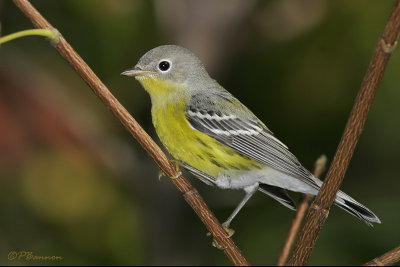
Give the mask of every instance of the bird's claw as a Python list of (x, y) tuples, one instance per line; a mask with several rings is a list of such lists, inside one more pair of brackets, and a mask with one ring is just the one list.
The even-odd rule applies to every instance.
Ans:
[(166, 176), (166, 175), (161, 169), (158, 174), (158, 180), (160, 181), (162, 177)]
[[(177, 160), (172, 160), (170, 161), (174, 164), (177, 171), (175, 175), (169, 178), (174, 179), (175, 179), (179, 178), (182, 174), (182, 172), (180, 170), (180, 162)], [(167, 176), (163, 170), (160, 170), (158, 175), (158, 179), (161, 180), (162, 177)]]
[(219, 250), (224, 250), (228, 247), (226, 245), (225, 247), (220, 245), (216, 240), (217, 239), (213, 239), (212, 244), (212, 246), (218, 249)]
[(229, 238), (233, 236), (235, 232), (233, 229), (229, 228), (229, 224), (225, 223), (223, 223), (222, 226), (225, 231), (227, 234), (227, 238)]
[[(233, 236), (235, 232), (233, 229), (229, 228), (229, 224), (225, 223), (223, 223), (222, 226), (225, 231), (227, 234), (228, 235), (224, 238), (229, 238)], [(212, 246), (215, 247), (220, 250), (224, 250), (228, 247), (220, 245), (215, 238), (214, 238), (212, 242)], [(209, 231), (207, 234), (207, 236), (211, 236), (212, 235)]]
[(175, 168), (177, 172), (174, 176), (170, 177), (171, 179), (175, 179), (179, 178), (182, 174), (181, 170), (180, 172), (180, 167), (181, 163), (177, 160), (174, 159), (170, 161), (175, 165)]
[(175, 179), (179, 178), (182, 174), (182, 172), (180, 171), (178, 171), (175, 176), (169, 178), (174, 179)]

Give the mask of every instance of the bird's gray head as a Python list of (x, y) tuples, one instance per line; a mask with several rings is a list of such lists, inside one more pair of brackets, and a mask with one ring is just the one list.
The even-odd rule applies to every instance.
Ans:
[(163, 80), (178, 83), (184, 83), (190, 80), (199, 80), (210, 79), (201, 61), (191, 52), (185, 48), (174, 45), (164, 45), (152, 49), (142, 56), (134, 68), (126, 71), (122, 73), (123, 75), (132, 76), (140, 80), (149, 76), (154, 76)]

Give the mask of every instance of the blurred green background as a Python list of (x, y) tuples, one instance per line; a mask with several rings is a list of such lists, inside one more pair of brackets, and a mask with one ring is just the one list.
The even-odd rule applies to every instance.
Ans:
[[(0, 265), (72, 264), (95, 265), (227, 265), (231, 264), (222, 252), (212, 247), (206, 229), (167, 178), (157, 179), (158, 168), (145, 152), (47, 41), (39, 37), (27, 37), (0, 46)], [(396, 1), (328, 0), (213, 1), (77, 0), (60, 1), (42, 0), (32, 2), (38, 9), (63, 35), (143, 127), (158, 141), (151, 123), (149, 97), (135, 80), (120, 76), (121, 72), (133, 66), (146, 51), (161, 44), (178, 44), (187, 47), (199, 56), (213, 77), (258, 115), (291, 150), (308, 169), (312, 169), (315, 160), (323, 153), (332, 159), (355, 97), (379, 36)], [(361, 264), (400, 244), (400, 185), (398, 168), (400, 143), (400, 52), (395, 51), (388, 65), (370, 112), (366, 125), (343, 183), (342, 189), (375, 212), (384, 223), (371, 228), (336, 207), (332, 208), (329, 218), (322, 230), (310, 262), (314, 265), (356, 265)], [(294, 212), (258, 192), (231, 224), (236, 231), (234, 239), (250, 262), (256, 265), (275, 265)], [(209, 187), (187, 174), (220, 220), (225, 220), (244, 193)], [(30, 22), (9, 0), (0, 0), (0, 16), (2, 35), (33, 27)], [(7, 256), (10, 251), (31, 251), (36, 255), (62, 256), (62, 261), (8, 261)], [(291, 194), (297, 200), (301, 195)]]

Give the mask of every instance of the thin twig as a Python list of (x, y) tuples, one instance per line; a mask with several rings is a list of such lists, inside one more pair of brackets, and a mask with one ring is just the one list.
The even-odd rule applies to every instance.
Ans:
[(381, 256), (374, 259), (364, 264), (363, 266), (388, 266), (400, 261), (400, 246), (397, 247), (387, 252)]
[[(128, 112), (110, 92), (107, 88), (89, 67), (60, 34), (60, 40), (58, 44), (52, 44), (59, 52), (73, 67), (104, 103), (113, 113), (153, 159), (163, 172), (170, 177), (174, 177), (177, 173), (174, 164), (170, 162), (164, 153)], [(220, 246), (224, 248), (224, 252), (234, 265), (249, 265), (249, 263), (242, 254), (231, 238), (227, 238), (227, 234), (212, 212), (207, 206), (195, 188), (182, 176), (171, 180), (200, 218), (207, 228), (213, 235)], [(53, 29), (53, 26), (49, 24), (45, 18), (26, 0), (12, 0), (32, 22), (36, 28)]]
[[(296, 213), (289, 230), (283, 247), (276, 266), (283, 266), (285, 265), (296, 236), (298, 232), (299, 228), (309, 206), (309, 202), (312, 200), (312, 196), (308, 194), (304, 194), (301, 203), (298, 205)], [(313, 175), (318, 178), (320, 177), (325, 170), (326, 166), (327, 158), (325, 155), (321, 155), (316, 161), (315, 163)]]
[(1, 37), (0, 35), (0, 44), (2, 44), (18, 38), (29, 36), (33, 36), (33, 35), (45, 37), (49, 38), (51, 41), (56, 43), (60, 40), (58, 40), (59, 34), (57, 30), (41, 29), (31, 29), (27, 30), (21, 31), (11, 34)]
[(290, 265), (305, 265), (308, 261), (321, 228), (328, 215), (330, 206), (333, 202), (344, 176), (367, 117), (368, 112), (390, 56), (396, 45), (400, 30), (400, 0), (397, 0), (387, 23), (376, 47), (355, 102), (333, 160), (321, 189), (307, 215), (305, 222), (295, 246), (293, 254), (288, 263)]

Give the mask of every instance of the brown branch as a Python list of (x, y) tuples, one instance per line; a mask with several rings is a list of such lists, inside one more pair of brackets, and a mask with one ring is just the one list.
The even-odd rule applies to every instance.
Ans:
[[(304, 217), (309, 206), (309, 202), (312, 200), (312, 195), (304, 194), (303, 197), (302, 202), (298, 205), (296, 213), (289, 230), (279, 257), (277, 264), (277, 266), (284, 266), (287, 260), (290, 251), (292, 247), (302, 221)], [(321, 155), (315, 163), (314, 169), (314, 173), (313, 173), (315, 177), (319, 178), (324, 171), (326, 167), (327, 158), (325, 155)]]
[(400, 0), (397, 0), (387, 23), (376, 47), (355, 102), (333, 160), (321, 189), (307, 215), (305, 222), (295, 246), (289, 265), (305, 265), (308, 261), (321, 228), (328, 215), (330, 206), (333, 202), (337, 192), (343, 179), (358, 140), (364, 126), (365, 121), (379, 83), (381, 79), (390, 56), (396, 45), (400, 30)]
[[(174, 164), (170, 162), (164, 153), (128, 112), (110, 92), (107, 88), (83, 60), (73, 49), (61, 35), (59, 43), (53, 45), (66, 60), (73, 66), (76, 71), (92, 89), (97, 95), (148, 153), (164, 173), (170, 177), (174, 177), (177, 173), (175, 169)], [(195, 188), (181, 175), (179, 178), (173, 179), (171, 181), (183, 195), (185, 199), (194, 210), (211, 233), (220, 246), (224, 248), (224, 252), (234, 265), (250, 265), (238, 248), (231, 239), (227, 237), (227, 234), (218, 221), (212, 212), (207, 206)], [(53, 29), (53, 26), (26, 0), (12, 0), (31, 21), (35, 27), (42, 28)]]
[(397, 247), (387, 252), (381, 256), (374, 259), (364, 264), (363, 266), (388, 266), (400, 261), (400, 246)]

